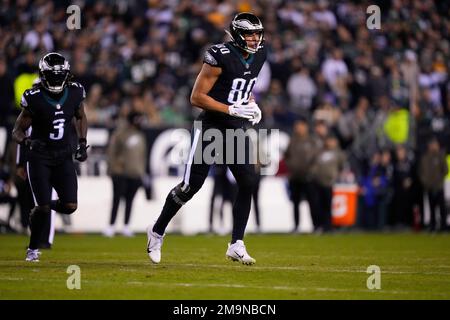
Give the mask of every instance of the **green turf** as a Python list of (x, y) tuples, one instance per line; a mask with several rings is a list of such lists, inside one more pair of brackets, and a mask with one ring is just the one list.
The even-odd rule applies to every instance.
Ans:
[[(257, 259), (257, 265), (247, 266), (225, 260), (224, 256), (228, 237), (212, 236), (190, 236), (168, 235), (163, 246), (163, 259), (160, 265), (151, 265), (145, 252), (146, 240), (144, 234), (133, 238), (118, 237), (109, 239), (96, 235), (57, 235), (53, 250), (44, 250), (39, 263), (24, 262), (26, 236), (0, 235), (0, 299), (450, 299), (450, 234), (398, 234), (355, 234), (309, 235), (248, 235), (245, 240), (249, 253)], [(81, 290), (67, 290), (66, 281), (69, 276), (66, 272), (69, 265), (78, 265), (81, 269)], [(381, 290), (369, 290), (366, 285), (369, 276), (366, 272), (369, 265), (378, 265), (381, 269)]]

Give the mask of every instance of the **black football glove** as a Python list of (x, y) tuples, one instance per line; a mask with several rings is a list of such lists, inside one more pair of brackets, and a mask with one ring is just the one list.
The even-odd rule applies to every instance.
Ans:
[(41, 151), (46, 147), (46, 144), (43, 142), (39, 140), (35, 139), (31, 139), (27, 137), (21, 143), (24, 147), (30, 150)]
[(78, 147), (75, 154), (75, 158), (77, 161), (84, 162), (87, 158), (87, 150), (89, 147), (90, 146), (85, 144), (87, 143), (79, 143)]

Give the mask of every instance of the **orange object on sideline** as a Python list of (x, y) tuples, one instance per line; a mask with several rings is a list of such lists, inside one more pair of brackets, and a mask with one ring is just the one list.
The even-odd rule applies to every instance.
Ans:
[(356, 216), (357, 204), (358, 186), (355, 184), (338, 184), (333, 187), (332, 212), (332, 224), (335, 226), (351, 226), (355, 224)]

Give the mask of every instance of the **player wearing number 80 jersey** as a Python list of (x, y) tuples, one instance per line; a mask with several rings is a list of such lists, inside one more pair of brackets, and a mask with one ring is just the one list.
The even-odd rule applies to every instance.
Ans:
[[(266, 59), (267, 52), (263, 44), (259, 44), (259, 48), (255, 53), (251, 54), (245, 59), (240, 48), (231, 41), (226, 43), (214, 45), (207, 50), (204, 57), (204, 63), (212, 67), (221, 69), (220, 75), (208, 94), (212, 98), (217, 101), (227, 105), (232, 105), (237, 103), (241, 103), (246, 106), (250, 101), (251, 97), (251, 92), (257, 80), (258, 75)], [(209, 110), (204, 110), (200, 116), (199, 120), (219, 121), (229, 127), (242, 127), (247, 123), (246, 119), (233, 116), (222, 112)]]
[[(251, 96), (251, 92), (266, 58), (266, 51), (263, 45), (263, 27), (259, 18), (250, 13), (238, 13), (231, 22), (229, 33), (231, 37), (230, 42), (212, 46), (206, 51), (202, 68), (195, 82), (191, 96), (191, 103), (195, 106), (204, 109), (198, 119), (201, 123), (201, 129), (195, 126), (193, 130), (191, 151), (182, 182), (171, 190), (167, 198), (161, 213), (155, 224), (148, 229), (147, 251), (152, 262), (159, 263), (161, 258), (161, 247), (165, 230), (168, 224), (181, 207), (195, 195), (201, 188), (208, 174), (211, 163), (202, 158), (202, 161), (192, 161), (199, 150), (203, 153), (208, 146), (208, 138), (203, 139), (203, 133), (209, 129), (221, 133), (223, 154), (216, 154), (217, 163), (226, 163), (235, 177), (238, 187), (238, 192), (233, 208), (233, 227), (231, 241), (226, 252), (227, 258), (247, 264), (252, 264), (256, 261), (247, 253), (243, 240), (250, 210), (251, 198), (257, 179), (254, 165), (250, 160), (250, 147), (248, 139), (241, 145), (235, 145), (234, 141), (227, 141), (227, 129), (244, 129), (250, 124), (257, 124), (261, 119), (261, 111)], [(229, 162), (225, 153), (237, 155), (246, 161), (233, 161)]]
[[(77, 209), (77, 178), (72, 156), (72, 145), (73, 119), (75, 118), (75, 127), (78, 137), (78, 148), (75, 154), (75, 158), (80, 161), (85, 161), (87, 157), (86, 137), (87, 133), (87, 122), (82, 101), (86, 98), (84, 88), (78, 83), (70, 81), (70, 66), (67, 60), (61, 55), (57, 53), (48, 53), (39, 61), (39, 80), (32, 88), (25, 91), (21, 100), (22, 111), (16, 121), (13, 133), (13, 138), (27, 153), (27, 172), (35, 203), (31, 216), (31, 232), (30, 241), (26, 261), (38, 261), (39, 257), (38, 246), (46, 218), (50, 214), (51, 209), (64, 214), (71, 214)], [(59, 200), (51, 200), (52, 187), (57, 192)], [(32, 130), (29, 137), (25, 133), (31, 126)]]

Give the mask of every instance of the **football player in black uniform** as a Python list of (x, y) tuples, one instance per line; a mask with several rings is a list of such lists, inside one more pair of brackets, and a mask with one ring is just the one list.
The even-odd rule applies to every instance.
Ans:
[[(226, 140), (225, 131), (231, 129), (246, 129), (250, 122), (253, 126), (261, 120), (261, 111), (252, 97), (251, 92), (260, 71), (266, 59), (266, 50), (263, 45), (264, 33), (263, 25), (258, 17), (250, 13), (238, 13), (232, 21), (228, 33), (231, 37), (231, 41), (226, 43), (211, 46), (205, 53), (203, 65), (194, 85), (190, 100), (193, 106), (200, 107), (203, 111), (197, 120), (201, 122), (201, 129), (194, 125), (192, 136), (192, 146), (185, 172), (183, 181), (169, 192), (161, 213), (155, 224), (149, 227), (147, 232), (148, 236), (147, 251), (152, 263), (159, 263), (161, 258), (161, 247), (165, 230), (169, 222), (181, 207), (194, 196), (202, 186), (207, 176), (211, 164), (204, 161), (193, 161), (200, 140), (206, 130), (212, 128), (218, 130), (222, 133), (224, 154), (227, 146), (235, 142)], [(247, 253), (243, 240), (244, 234), (250, 211), (252, 193), (256, 182), (255, 166), (248, 160), (250, 152), (250, 146), (247, 139), (244, 148), (232, 150), (235, 157), (242, 157), (243, 152), (246, 160), (241, 164), (237, 162), (231, 163), (223, 161), (231, 170), (238, 184), (238, 192), (233, 208), (233, 222), (232, 239), (226, 252), (226, 258), (246, 264), (254, 264), (255, 260)], [(203, 150), (208, 144), (200, 143)], [(222, 155), (223, 160), (227, 155)]]
[[(75, 117), (75, 126), (78, 137), (78, 147), (75, 153), (75, 159), (82, 161), (87, 160), (87, 122), (82, 101), (85, 97), (84, 87), (80, 83), (70, 81), (71, 76), (69, 62), (59, 53), (48, 53), (39, 62), (39, 80), (37, 84), (24, 92), (21, 101), (22, 110), (16, 121), (13, 131), (13, 139), (24, 148), (28, 149), (27, 173), (35, 204), (30, 217), (31, 234), (26, 256), (26, 261), (39, 261), (39, 255), (38, 246), (45, 222), (52, 209), (63, 214), (72, 214), (77, 208), (77, 180), (75, 168), (72, 157), (72, 143), (73, 120)], [(51, 200), (52, 187), (56, 190), (59, 200)], [(31, 125), (32, 131), (29, 137), (24, 133)]]

